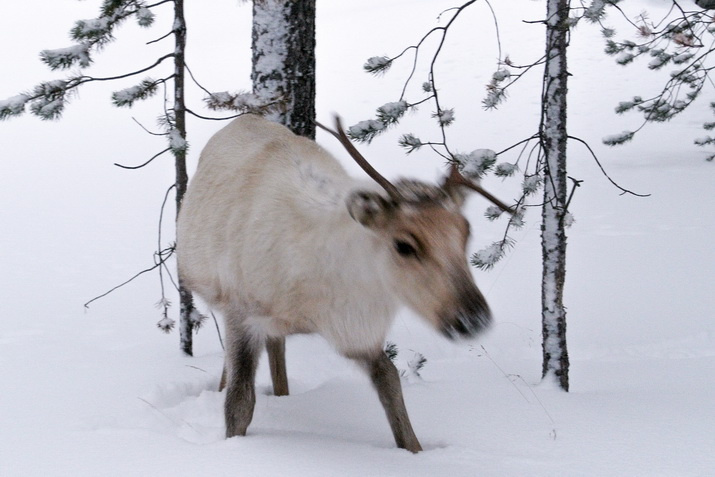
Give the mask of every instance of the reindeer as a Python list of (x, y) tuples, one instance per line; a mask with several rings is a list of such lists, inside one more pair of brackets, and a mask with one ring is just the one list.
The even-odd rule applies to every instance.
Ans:
[(374, 170), (350, 142), (336, 116), (336, 131), (326, 129), (337, 137), (373, 180), (368, 182), (352, 179), (332, 156), (312, 140), (295, 135), (285, 127), (253, 115), (244, 115), (231, 122), (208, 141), (187, 192), (178, 219), (177, 251), (181, 281), (224, 316), (226, 336), (224, 379), (227, 387), (224, 410), (227, 438), (245, 434), (254, 413), (256, 368), (261, 350), (266, 346), (275, 395), (288, 395), (285, 361), (285, 336), (298, 333), (319, 333), (342, 355), (356, 361), (367, 371), (385, 411), (397, 446), (416, 453), (421, 450), (405, 408), (398, 371), (383, 351), (384, 340), (400, 304), (408, 306), (449, 338), (472, 337), (487, 327), (492, 319), (487, 303), (474, 282), (464, 255), (470, 227), (460, 211), (468, 187), (487, 194), (477, 185), (463, 178), (455, 166), (440, 186), (404, 179), (392, 184)]

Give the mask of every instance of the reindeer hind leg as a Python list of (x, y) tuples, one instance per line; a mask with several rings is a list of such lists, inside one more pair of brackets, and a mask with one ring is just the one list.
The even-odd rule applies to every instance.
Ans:
[(289, 393), (285, 356), (285, 337), (268, 337), (266, 341), (266, 346), (274, 393), (275, 396), (287, 396)]
[(245, 435), (248, 427), (252, 420), (255, 404), (255, 377), (258, 360), (262, 346), (261, 340), (244, 330), (241, 334), (230, 339), (226, 352), (225, 370), (226, 380), (226, 396), (224, 408), (225, 414), (226, 434), (227, 438), (239, 435)]

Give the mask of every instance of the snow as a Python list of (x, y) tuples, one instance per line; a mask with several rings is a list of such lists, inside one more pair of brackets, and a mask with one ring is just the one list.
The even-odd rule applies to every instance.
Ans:
[(24, 94), (19, 94), (4, 100), (0, 100), (0, 114), (5, 115), (16, 115), (21, 113), (24, 109), (28, 99), (28, 95)]
[(403, 116), (407, 109), (408, 104), (404, 101), (399, 101), (397, 102), (393, 102), (387, 103), (379, 107), (377, 110), (378, 115), (384, 123), (389, 124), (398, 120)]
[(433, 115), (438, 121), (441, 126), (449, 126), (454, 121), (455, 117), (454, 109), (443, 109)]
[(366, 71), (374, 73), (385, 72), (386, 69), (390, 67), (391, 63), (390, 58), (382, 56), (369, 57), (363, 66)]
[(347, 132), (354, 138), (371, 138), (387, 127), (383, 122), (371, 119), (361, 121), (349, 127)]
[(89, 55), (89, 44), (83, 43), (68, 47), (51, 50), (44, 50), (41, 52), (41, 56), (51, 68), (66, 68), (76, 63), (81, 67), (87, 67), (91, 62)]
[(186, 140), (182, 137), (180, 132), (178, 129), (172, 128), (169, 132), (168, 139), (169, 137), (169, 145), (172, 151), (176, 153), (186, 151), (188, 144)]
[(155, 17), (154, 13), (150, 9), (145, 7), (142, 7), (137, 10), (137, 21), (140, 26), (146, 27), (151, 26), (154, 21)]
[(620, 64), (621, 65), (626, 65), (634, 61), (635, 55), (629, 52), (623, 52), (616, 56), (616, 62)]
[(631, 140), (636, 132), (630, 131), (622, 131), (621, 133), (608, 135), (602, 138), (602, 142), (607, 145), (617, 145), (622, 144)]
[(496, 152), (490, 149), (478, 149), (466, 154), (457, 154), (455, 155), (462, 166), (461, 173), (466, 177), (473, 179), (479, 179), (492, 167), (496, 160)]
[[(281, 68), (287, 58), (290, 38), (289, 33), (286, 29), (289, 10), (288, 4), (273, 0), (258, 3), (254, 9), (254, 31), (255, 39), (253, 47), (255, 52), (253, 56), (255, 76), (259, 81), (254, 81), (254, 92), (263, 104), (269, 104), (276, 101), (287, 90)], [(268, 116), (276, 119), (281, 116), (277, 111)], [(286, 108), (290, 110), (290, 104)]]
[(88, 37), (98, 36), (106, 34), (107, 30), (109, 26), (110, 20), (106, 18), (91, 18), (93, 19), (78, 20), (75, 25), (79, 37), (83, 38)]
[[(206, 322), (195, 339), (195, 358), (180, 355), (177, 332), (167, 335), (155, 329), (162, 312), (153, 306), (160, 296), (157, 276), (149, 274), (83, 310), (83, 303), (152, 264), (159, 207), (174, 174), (171, 164), (156, 162), (140, 171), (128, 172), (111, 166), (165, 148), (164, 139), (147, 135), (131, 118), (150, 125), (160, 110), (160, 98), (137, 104), (130, 112), (110, 107), (110, 92), (134, 83), (88, 86), (67, 106), (62, 121), (50, 124), (28, 115), (0, 123), (5, 166), (0, 177), (0, 291), (0, 475), (4, 477), (67, 476), (431, 476), (705, 476), (715, 469), (715, 415), (711, 398), (715, 367), (714, 270), (713, 164), (703, 160), (712, 151), (691, 144), (712, 114), (706, 100), (665, 124), (649, 125), (624, 146), (608, 148), (599, 139), (620, 130), (636, 130), (642, 118), (636, 112), (614, 115), (616, 104), (637, 95), (649, 98), (665, 76), (638, 62), (624, 68), (605, 55), (599, 29), (583, 22), (572, 35), (569, 69), (570, 133), (589, 141), (613, 179), (631, 190), (653, 194), (647, 199), (621, 195), (605, 178), (584, 147), (569, 143), (569, 175), (583, 181), (569, 208), (579, 219), (569, 231), (565, 296), (571, 364), (571, 393), (560, 392), (552, 382), (541, 382), (540, 263), (540, 208), (529, 207), (523, 228), (511, 234), (517, 243), (490, 272), (473, 272), (495, 315), (494, 329), (474, 342), (447, 342), (407, 311), (400, 313), (389, 339), (399, 345), (398, 367), (408, 373), (416, 351), (428, 359), (419, 375), (403, 381), (408, 412), (425, 451), (416, 455), (396, 449), (378, 400), (361, 369), (336, 355), (318, 336), (292, 336), (287, 344), (290, 397), (270, 396), (267, 363), (259, 365), (256, 415), (246, 438), (223, 439), (223, 394), (217, 391), (223, 355), (213, 322)], [(319, 7), (318, 118), (326, 122), (338, 111), (349, 125), (374, 114), (376, 106), (400, 99), (400, 75), (413, 67), (396, 62), (386, 75), (376, 77), (361, 70), (366, 57), (397, 52), (434, 25), (436, 14), (454, 5), (445, 0), (427, 2), (366, 0), (362, 2), (323, 2)], [(443, 61), (437, 64), (441, 100), (459, 108), (457, 118), (447, 131), (457, 150), (488, 148), (499, 151), (536, 131), (541, 75), (535, 71), (521, 79), (497, 111), (481, 111), (482, 86), (490, 82), (496, 55), (491, 18), (479, 1), (464, 16), (464, 28), (451, 30)], [(217, 91), (250, 87), (250, 8), (229, 0), (211, 2), (222, 13), (206, 19), (206, 5), (186, 6), (190, 41), (207, 43), (204, 49), (189, 45), (192, 71)], [(0, 98), (10, 97), (51, 76), (35, 53), (64, 41), (73, 19), (95, 15), (96, 2), (32, 2), (9, 3), (0, 19), (0, 42), (13, 45), (20, 29), (32, 25), (44, 32), (2, 52), (15, 69), (0, 81)], [(405, 157), (396, 140), (408, 131), (425, 140), (438, 136), (427, 106), (359, 149), (390, 179), (403, 173), (438, 180), (444, 162), (424, 147)], [(520, 20), (543, 18), (544, 1), (512, 0), (492, 3), (501, 20), (502, 46), (519, 65), (543, 53), (543, 28)], [(128, 24), (116, 32), (117, 40), (96, 56), (91, 74), (112, 75), (127, 67), (146, 64), (167, 45), (145, 46), (157, 33)], [(504, 217), (492, 223), (481, 217), (487, 201), (474, 196), (466, 206), (472, 229), (469, 254), (503, 238)], [(190, 160), (194, 168), (202, 146), (220, 124), (189, 119)], [(481, 185), (506, 201), (520, 192), (519, 173), (509, 180), (487, 176)], [(330, 136), (321, 132), (317, 139), (355, 173), (359, 170)], [(622, 2), (635, 12), (659, 7), (656, 1)], [(159, 14), (157, 31), (171, 24)], [(516, 151), (498, 159), (516, 163)], [(172, 237), (169, 219), (163, 235)], [(194, 90), (196, 106), (203, 95)]]

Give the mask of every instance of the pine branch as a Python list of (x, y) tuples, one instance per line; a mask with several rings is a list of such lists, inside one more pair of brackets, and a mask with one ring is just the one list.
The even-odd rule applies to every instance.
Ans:
[(31, 112), (42, 119), (49, 120), (59, 119), (68, 100), (68, 96), (83, 84), (98, 81), (112, 81), (135, 76), (155, 68), (168, 58), (172, 58), (175, 54), (171, 53), (158, 59), (151, 65), (129, 73), (108, 77), (94, 77), (83, 75), (72, 77), (65, 80), (55, 80), (42, 83), (34, 87), (31, 92), (19, 95), (4, 101), (0, 101), (0, 120), (19, 115), (25, 112), (25, 106), (29, 103)]

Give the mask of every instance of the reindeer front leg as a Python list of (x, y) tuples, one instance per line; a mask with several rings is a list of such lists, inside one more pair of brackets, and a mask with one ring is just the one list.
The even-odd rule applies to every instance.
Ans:
[(366, 369), (377, 392), (390, 424), (397, 446), (415, 453), (423, 450), (414, 432), (408, 416), (404, 401), (399, 374), (393, 363), (382, 350), (375, 354), (356, 358)]

